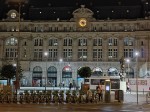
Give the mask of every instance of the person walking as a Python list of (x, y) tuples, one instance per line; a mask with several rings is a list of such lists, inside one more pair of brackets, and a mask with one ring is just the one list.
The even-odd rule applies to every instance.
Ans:
[(86, 99), (88, 103), (89, 101), (92, 102), (92, 92), (88, 86), (88, 89), (86, 93)]
[(69, 90), (71, 90), (72, 86), (73, 86), (71, 82), (69, 85)]
[(103, 86), (99, 84), (96, 89), (97, 91), (98, 96), (99, 100), (99, 101), (103, 101), (103, 95), (102, 91), (103, 93), (102, 87)]

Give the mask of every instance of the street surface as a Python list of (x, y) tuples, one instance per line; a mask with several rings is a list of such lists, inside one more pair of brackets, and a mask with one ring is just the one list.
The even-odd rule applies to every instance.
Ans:
[(129, 104), (93, 104), (87, 103), (89, 104), (0, 104), (0, 112), (150, 112), (150, 104), (143, 105)]

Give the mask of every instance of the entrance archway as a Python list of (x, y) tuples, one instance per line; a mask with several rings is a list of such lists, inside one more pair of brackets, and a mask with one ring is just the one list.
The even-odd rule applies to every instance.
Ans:
[(38, 66), (37, 66), (33, 68), (32, 82), (32, 86), (35, 87), (41, 87), (43, 85), (42, 78), (42, 68)]
[(55, 86), (56, 88), (57, 84), (57, 71), (56, 67), (52, 66), (48, 68), (47, 75), (47, 86), (53, 86), (54, 87)]
[(70, 66), (65, 66), (62, 71), (62, 82), (64, 82), (64, 85), (68, 87), (70, 82), (72, 82), (72, 70)]

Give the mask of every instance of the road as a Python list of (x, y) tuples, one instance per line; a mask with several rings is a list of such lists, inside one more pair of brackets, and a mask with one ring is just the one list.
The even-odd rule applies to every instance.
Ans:
[(93, 104), (87, 103), (89, 104), (0, 104), (0, 112), (150, 112), (150, 104), (139, 105), (133, 104), (102, 104)]

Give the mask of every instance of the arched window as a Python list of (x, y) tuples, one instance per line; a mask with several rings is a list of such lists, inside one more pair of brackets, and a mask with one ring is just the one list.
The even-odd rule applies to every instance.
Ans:
[(58, 46), (58, 39), (54, 38), (50, 38), (49, 40), (49, 44), (47, 45), (52, 46)]
[(68, 38), (65, 38), (64, 41), (64, 46), (72, 46), (72, 39)]
[(18, 42), (17, 38), (13, 37), (12, 37), (8, 39), (7, 38), (5, 45), (8, 46), (17, 46)]
[(112, 67), (108, 69), (108, 76), (118, 76), (118, 70), (116, 68)]
[(78, 40), (78, 46), (87, 46), (87, 39), (86, 38), (82, 38)]
[(18, 42), (17, 38), (13, 37), (9, 38), (8, 38), (5, 43), (6, 47), (5, 45), (5, 57), (8, 59), (12, 60), (17, 57), (17, 51), (18, 47), (17, 46)]
[(35, 39), (34, 40), (34, 46), (43, 46), (43, 39), (37, 38)]
[(118, 39), (116, 38), (109, 38), (108, 41), (108, 45), (111, 46), (117, 46), (118, 44)]
[(57, 71), (56, 67), (53, 66), (49, 67), (47, 72), (49, 73), (47, 74), (49, 78), (50, 77), (57, 77)]
[(133, 38), (129, 37), (125, 37), (124, 40), (124, 46), (133, 46), (134, 40)]
[(64, 67), (62, 73), (63, 71), (62, 78), (72, 78), (72, 70), (70, 66), (66, 66)]
[(102, 46), (102, 42), (103, 44), (102, 39), (103, 38), (97, 38), (93, 39), (93, 46)]
[(93, 70), (92, 76), (103, 76), (103, 73), (101, 68), (97, 67), (96, 66)]
[(72, 80), (72, 70), (70, 66), (65, 66), (62, 71), (62, 80), (65, 84), (65, 86), (69, 86), (69, 84)]

